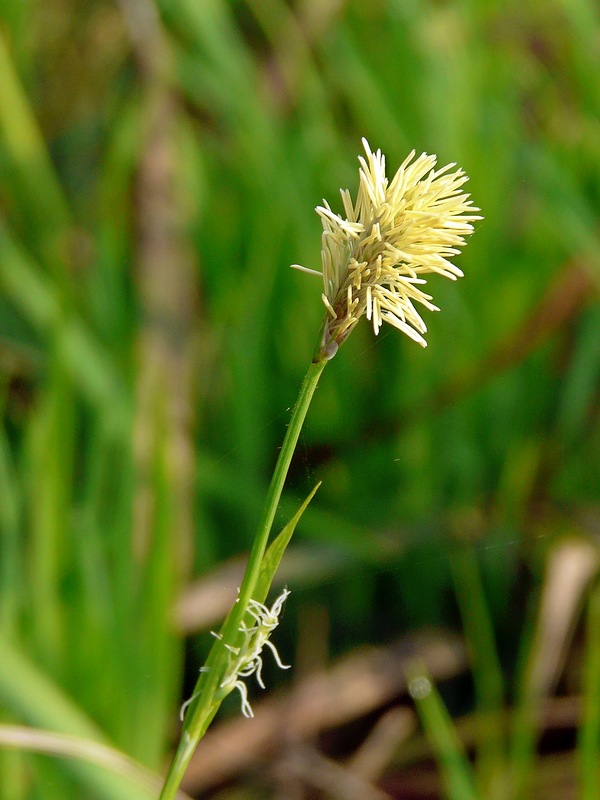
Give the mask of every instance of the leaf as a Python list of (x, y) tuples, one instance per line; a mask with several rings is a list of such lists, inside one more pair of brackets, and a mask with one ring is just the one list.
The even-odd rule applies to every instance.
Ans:
[(445, 788), (445, 792), (449, 800), (481, 800), (481, 796), (475, 787), (475, 783), (471, 765), (449, 714), (437, 690), (420, 665), (414, 665), (407, 676), (409, 680), (408, 689), (415, 703), (425, 733), (436, 753), (436, 758)]
[[(32, 728), (20, 728), (20, 735), (29, 737), (30, 742), (35, 738), (40, 749), (64, 758), (64, 766), (85, 787), (84, 796), (93, 796), (102, 800), (152, 800), (156, 795), (156, 788), (148, 779), (149, 773), (138, 764), (112, 748), (109, 740), (81, 707), (66, 693), (16, 645), (0, 634), (0, 695), (2, 706), (30, 724)], [(42, 739), (48, 744), (51, 738), (54, 747), (41, 747)], [(36, 750), (35, 746), (29, 748), (21, 741), (21, 748)], [(0, 734), (6, 734), (6, 728), (0, 725)]]
[(263, 558), (256, 586), (253, 597), (257, 602), (264, 603), (284, 553), (290, 541), (296, 527), (307, 507), (321, 485), (320, 481), (312, 490), (295, 514), (269, 546)]

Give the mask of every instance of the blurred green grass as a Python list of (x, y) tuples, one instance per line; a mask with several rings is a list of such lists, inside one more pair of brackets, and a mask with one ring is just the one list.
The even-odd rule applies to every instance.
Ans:
[[(0, 396), (4, 423), (0, 436), (0, 616), (5, 649), (24, 670), (0, 669), (2, 722), (22, 722), (109, 742), (157, 771), (170, 748), (182, 686), (184, 646), (172, 623), (172, 607), (189, 580), (248, 548), (277, 449), (322, 313), (318, 281), (287, 269), (290, 263), (319, 264), (320, 224), (312, 208), (326, 196), (337, 209), (337, 187), (354, 188), (361, 135), (385, 151), (391, 169), (414, 147), (459, 163), (470, 176), (469, 189), (486, 216), (459, 262), (467, 276), (457, 284), (430, 282), (441, 313), (429, 317), (429, 346), (425, 352), (392, 331), (374, 340), (367, 325), (358, 330), (329, 368), (315, 400), (291, 477), (289, 494), (300, 497), (320, 478), (324, 483), (298, 536), (351, 557), (352, 568), (305, 589), (293, 602), (326, 602), (335, 621), (332, 652), (430, 624), (455, 627), (478, 579), (469, 558), (477, 558), (491, 620), (464, 626), (484, 649), (495, 632), (508, 684), (528, 635), (521, 625), (527, 591), (541, 585), (543, 555), (566, 529), (597, 529), (600, 462), (599, 386), (600, 20), (592, 0), (517, 3), (469, 2), (218, 0), (121, 3), (5, 0), (0, 19)], [(91, 796), (112, 797), (114, 788), (91, 774), (8, 753), (0, 764), (6, 798), (79, 797), (83, 779)], [(469, 556), (448, 568), (448, 553), (473, 517)], [(589, 766), (595, 755), (593, 695), (581, 740)], [(593, 769), (588, 766), (586, 799), (594, 797)], [(597, 673), (597, 642), (587, 662)]]

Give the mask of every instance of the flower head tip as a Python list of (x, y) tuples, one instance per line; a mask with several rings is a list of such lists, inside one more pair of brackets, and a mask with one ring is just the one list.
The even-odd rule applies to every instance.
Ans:
[[(363, 315), (371, 321), (376, 335), (385, 320), (425, 347), (426, 325), (415, 307), (415, 301), (430, 310), (439, 310), (420, 286), (426, 283), (422, 276), (428, 273), (437, 273), (452, 279), (462, 276), (463, 272), (449, 260), (466, 244), (465, 237), (473, 232), (473, 222), (482, 218), (461, 188), (469, 178), (452, 163), (435, 171), (436, 156), (424, 153), (415, 159), (415, 151), (411, 152), (390, 181), (386, 176), (385, 158), (379, 149), (374, 153), (364, 138), (365, 157), (359, 157), (359, 188), (354, 204), (348, 190), (340, 191), (345, 216), (334, 213), (326, 201), (316, 209), (323, 223), (322, 251), (323, 302), (327, 310), (319, 356), (322, 360), (331, 358)], [(292, 265), (307, 272), (317, 272), (298, 265)]]

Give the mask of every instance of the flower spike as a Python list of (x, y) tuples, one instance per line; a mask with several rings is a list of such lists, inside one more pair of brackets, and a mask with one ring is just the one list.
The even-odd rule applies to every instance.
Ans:
[(249, 625), (243, 620), (238, 630), (245, 636), (239, 648), (228, 647), (230, 655), (229, 665), (219, 688), (226, 694), (236, 688), (240, 693), (242, 714), (249, 718), (254, 716), (248, 697), (247, 687), (243, 680), (255, 673), (259, 686), (264, 689), (265, 685), (262, 676), (262, 651), (266, 645), (273, 654), (276, 664), (282, 669), (289, 669), (290, 665), (283, 664), (275, 645), (268, 640), (279, 623), (279, 618), (285, 601), (290, 593), (286, 587), (270, 608), (254, 600), (249, 600), (247, 613), (253, 621)]
[[(432, 311), (439, 310), (420, 286), (427, 282), (420, 276), (429, 273), (437, 273), (454, 280), (464, 273), (449, 260), (466, 244), (465, 237), (473, 232), (473, 222), (482, 218), (468, 196), (460, 189), (469, 178), (452, 163), (435, 171), (436, 156), (423, 153), (415, 159), (415, 151), (411, 151), (390, 182), (386, 175), (385, 158), (380, 149), (373, 153), (367, 141), (362, 139), (366, 156), (359, 157), (359, 190), (354, 204), (348, 190), (341, 190), (341, 196), (345, 217), (334, 213), (326, 201), (316, 209), (322, 221), (322, 260), (323, 302), (327, 310), (319, 358), (331, 359), (362, 316), (367, 316), (377, 335), (384, 321), (388, 322), (424, 347), (427, 328), (415, 306), (415, 302)], [(317, 271), (298, 265), (292, 266), (311, 274)]]

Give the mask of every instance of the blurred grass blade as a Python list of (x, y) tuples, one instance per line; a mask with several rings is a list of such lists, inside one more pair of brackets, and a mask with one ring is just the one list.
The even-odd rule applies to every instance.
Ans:
[(561, 440), (567, 444), (579, 436), (587, 436), (588, 424), (592, 414), (597, 395), (597, 388), (600, 382), (600, 338), (598, 334), (600, 323), (600, 305), (595, 305), (585, 311), (580, 324), (580, 335), (575, 343), (570, 363), (565, 371), (564, 386), (557, 411), (556, 427)]
[(589, 598), (586, 631), (586, 645), (582, 694), (582, 718), (578, 741), (578, 751), (581, 786), (581, 800), (596, 800), (600, 795), (600, 762), (599, 753), (600, 731), (600, 583), (595, 583)]
[(100, 405), (111, 409), (110, 420), (123, 422), (122, 415), (125, 411), (124, 396), (120, 379), (107, 355), (98, 344), (82, 321), (73, 315), (65, 318), (58, 290), (51, 280), (38, 269), (30, 257), (19, 245), (5, 226), (0, 224), (0, 289), (15, 305), (42, 338), (58, 336), (58, 356), (81, 390), (94, 405)]
[[(235, 24), (229, 4), (220, 0), (206, 0), (200, 5), (191, 0), (180, 0), (176, 5), (165, 0), (158, 0), (157, 4), (166, 21), (193, 40), (195, 45), (203, 49), (204, 58), (200, 59), (201, 63), (207, 60), (220, 73), (223, 80), (225, 93), (229, 94), (233, 91), (245, 93), (250, 89), (254, 70), (250, 54)], [(251, 94), (236, 94), (236, 104), (256, 104), (256, 97)]]
[(541, 692), (532, 680), (535, 663), (539, 661), (538, 651), (537, 632), (529, 619), (523, 630), (521, 646), (527, 651), (523, 664), (523, 673), (521, 677), (511, 724), (510, 759), (510, 775), (514, 800), (525, 800), (528, 795), (536, 754), (536, 746), (538, 735), (538, 726), (540, 709), (543, 697)]
[[(13, 748), (24, 751), (44, 753), (63, 759), (75, 759), (95, 764), (118, 776), (128, 784), (134, 784), (129, 790), (132, 798), (138, 797), (142, 798), (155, 796), (160, 787), (160, 777), (148, 770), (120, 751), (95, 741), (39, 729), (13, 725), (0, 725), (0, 747), (9, 749)], [(177, 800), (186, 800), (187, 795), (180, 791)]]
[(19, 534), (22, 521), (21, 516), (21, 498), (17, 472), (13, 463), (4, 426), (0, 426), (0, 596), (2, 600), (0, 607), (0, 630), (11, 633), (17, 629), (21, 601), (20, 592), (23, 584), (22, 575), (22, 555)]
[(477, 720), (478, 729), (477, 744), (477, 770), (481, 787), (486, 797), (495, 797), (500, 790), (500, 783), (505, 761), (505, 746), (502, 716), (504, 685), (501, 667), (496, 646), (493, 625), (485, 595), (478, 563), (472, 545), (460, 543), (449, 556), (455, 592), (459, 606), (474, 677), (478, 711)]
[(72, 525), (71, 514), (75, 451), (74, 446), (76, 411), (72, 382), (58, 362), (56, 354), (53, 350), (49, 357), (48, 380), (36, 403), (36, 413), (31, 415), (25, 452), (28, 477), (27, 490), (36, 494), (36, 502), (27, 509), (28, 537), (27, 557), (24, 565), (28, 581), (27, 586), (35, 598), (28, 628), (36, 649), (36, 654), (46, 669), (52, 668), (55, 674), (64, 675), (70, 661), (70, 647), (66, 635), (66, 616), (64, 612), (64, 577), (68, 572), (72, 557), (71, 540)]
[(31, 662), (26, 654), (0, 632), (0, 695), (3, 699), (3, 704), (12, 710), (14, 714), (38, 726), (98, 741), (105, 741), (102, 733), (72, 701), (49, 679), (47, 675)]
[(377, 141), (383, 150), (393, 152), (399, 145), (408, 150), (410, 142), (389, 99), (385, 94), (380, 77), (371, 70), (367, 62), (361, 55), (360, 49), (351, 39), (351, 34), (347, 27), (340, 25), (334, 42), (325, 39), (323, 54), (332, 79), (337, 85), (338, 90), (343, 93), (365, 135), (369, 135), (371, 131), (377, 131)]
[(477, 791), (471, 766), (451, 719), (437, 690), (420, 667), (414, 667), (408, 674), (409, 683), (408, 688), (417, 708), (425, 733), (435, 751), (447, 797), (451, 800), (482, 800), (482, 796)]
[[(94, 743), (109, 745), (103, 734), (75, 703), (41, 671), (36, 667), (20, 649), (0, 633), (0, 695), (4, 706), (10, 708), (17, 717), (25, 719), (37, 727), (88, 740), (90, 748)], [(72, 773), (97, 796), (107, 800), (151, 800), (157, 793), (139, 784), (139, 780), (110, 772), (96, 764), (80, 760), (68, 760), (67, 764)]]
[(14, 175), (23, 216), (26, 221), (28, 233), (33, 236), (41, 247), (36, 249), (41, 257), (50, 254), (55, 257), (64, 243), (61, 239), (65, 231), (70, 225), (70, 212), (45, 144), (11, 58), (7, 44), (2, 32), (0, 32), (0, 131), (10, 169)]
[(265, 601), (274, 577), (282, 558), (296, 527), (304, 512), (322, 483), (320, 481), (309, 494), (296, 513), (274, 540), (268, 548), (262, 562), (253, 597), (257, 601), (261, 603)]

